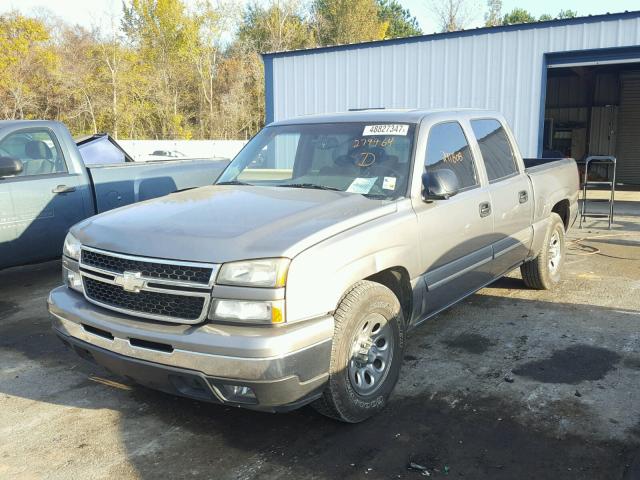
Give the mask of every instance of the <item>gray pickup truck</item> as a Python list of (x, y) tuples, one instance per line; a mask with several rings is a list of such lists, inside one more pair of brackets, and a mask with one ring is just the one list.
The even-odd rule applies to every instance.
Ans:
[(59, 257), (63, 242), (69, 227), (92, 215), (135, 202), (156, 197), (179, 190), (212, 184), (229, 162), (225, 160), (177, 160), (149, 163), (135, 163), (108, 135), (94, 135), (75, 142), (64, 125), (54, 121), (0, 121), (0, 269), (8, 267), (42, 261)]
[(405, 344), (412, 328), (519, 266), (526, 285), (543, 290), (558, 284), (564, 259), (565, 233), (577, 215), (578, 175), (574, 160), (542, 161), (526, 169), (510, 130), (501, 115), (487, 111), (388, 111), (374, 110), (294, 119), (270, 124), (248, 143), (213, 185), (162, 197), (95, 216), (73, 227), (65, 242), (63, 258), (64, 285), (51, 292), (48, 302), (55, 332), (81, 356), (149, 387), (193, 398), (266, 411), (285, 411), (311, 402), (320, 412), (346, 422), (360, 422), (383, 408), (399, 376)]

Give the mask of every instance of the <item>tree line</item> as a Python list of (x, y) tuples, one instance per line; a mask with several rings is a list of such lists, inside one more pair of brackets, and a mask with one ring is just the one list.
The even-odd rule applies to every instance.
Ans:
[[(124, 0), (122, 15), (108, 26), (88, 28), (71, 24), (47, 14), (29, 15), (13, 11), (0, 15), (0, 117), (4, 119), (53, 119), (65, 122), (75, 136), (106, 131), (117, 138), (197, 139), (245, 139), (256, 133), (264, 125), (264, 77), (260, 53), (419, 35), (422, 31), (415, 17), (397, 0), (264, 0), (240, 6), (232, 0), (199, 0), (194, 5), (183, 0)], [(468, 0), (431, 0), (428, 5), (443, 32), (464, 28), (472, 18), (467, 11)], [(538, 20), (522, 11), (502, 15), (500, 0), (487, 2), (486, 25), (494, 25)], [(560, 14), (574, 17), (574, 12)]]

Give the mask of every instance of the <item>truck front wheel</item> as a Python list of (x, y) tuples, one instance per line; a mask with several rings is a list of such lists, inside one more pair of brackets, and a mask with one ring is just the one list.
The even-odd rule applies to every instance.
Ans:
[(405, 328), (403, 314), (399, 300), (390, 289), (380, 284), (369, 281), (361, 281), (354, 285), (343, 297), (334, 315), (335, 324), (329, 380), (322, 397), (312, 404), (315, 409), (324, 415), (349, 423), (361, 422), (383, 409), (397, 381), (402, 361), (405, 341)]
[(524, 283), (530, 288), (539, 289), (550, 289), (556, 285), (560, 280), (561, 276), (561, 269), (564, 263), (565, 255), (565, 232), (564, 225), (559, 215), (555, 213), (550, 213), (550, 224), (545, 236), (543, 247), (536, 258), (524, 263), (521, 267), (521, 272)]

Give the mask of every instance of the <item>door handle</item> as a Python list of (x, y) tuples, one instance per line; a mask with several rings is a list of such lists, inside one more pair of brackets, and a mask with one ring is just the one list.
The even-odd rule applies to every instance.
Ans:
[(488, 202), (483, 202), (479, 204), (479, 211), (480, 217), (486, 217), (491, 214), (491, 204)]
[(61, 193), (66, 193), (75, 192), (76, 188), (72, 186), (63, 185), (59, 185), (52, 189), (52, 193), (60, 194)]
[(518, 195), (519, 195), (519, 202), (520, 204), (525, 203), (528, 201), (528, 192), (526, 191), (520, 191)]

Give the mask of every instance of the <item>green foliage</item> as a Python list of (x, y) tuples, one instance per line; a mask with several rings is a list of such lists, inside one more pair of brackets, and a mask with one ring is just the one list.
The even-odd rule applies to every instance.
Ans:
[[(50, 45), (50, 38), (46, 26), (39, 20), (25, 17), (14, 11), (0, 16), (0, 111), (4, 118), (34, 118), (34, 113), (39, 109), (47, 108), (49, 99), (47, 89), (54, 83), (52, 79), (58, 59)], [(31, 80), (27, 84), (21, 80), (26, 76)]]
[(377, 0), (378, 8), (378, 18), (383, 22), (388, 22), (388, 27), (385, 38), (399, 38), (418, 35), (423, 33), (416, 18), (396, 0)]
[(192, 135), (185, 115), (179, 113), (180, 108), (191, 102), (198, 101), (192, 97), (192, 90), (185, 78), (184, 65), (192, 59), (192, 54), (199, 46), (199, 25), (193, 15), (189, 15), (182, 0), (132, 0), (130, 5), (124, 4), (123, 30), (129, 41), (139, 49), (140, 61), (145, 63), (148, 70), (158, 72), (150, 78), (154, 94), (155, 114), (160, 121), (159, 136), (174, 138), (188, 138)]
[(574, 18), (578, 16), (578, 15), (577, 11), (567, 10), (561, 10), (557, 16), (556, 15), (556, 19), (561, 19)]
[(521, 8), (515, 8), (510, 12), (504, 15), (502, 23), (505, 25), (516, 24), (536, 22), (536, 18), (532, 14), (526, 10)]
[(244, 12), (243, 19), (238, 34), (238, 41), (258, 52), (269, 52), (304, 48), (314, 45), (313, 33), (311, 27), (297, 8), (297, 4), (291, 1), (272, 3), (265, 7), (258, 3), (249, 4)]
[[(66, 123), (74, 135), (108, 131), (117, 138), (204, 138), (247, 139), (264, 125), (264, 74), (259, 52), (294, 49), (420, 34), (417, 20), (396, 0), (256, 0), (234, 11), (235, 0), (124, 0), (122, 21), (108, 29), (88, 30), (76, 25), (33, 18), (12, 11), (0, 16), (0, 119), (33, 118), (56, 119)], [(228, 32), (231, 23), (240, 25), (234, 33)]]
[(314, 0), (312, 7), (318, 42), (322, 45), (345, 44), (385, 39), (389, 26), (389, 21), (380, 19), (378, 5), (375, 0)]
[(523, 9), (517, 8), (503, 17), (503, 24), (507, 25), (510, 24), (529, 23), (539, 21), (547, 21), (560, 19), (573, 18), (577, 17), (578, 15), (576, 11), (568, 10), (561, 10), (555, 18), (549, 14), (543, 14), (537, 19), (527, 11)]

